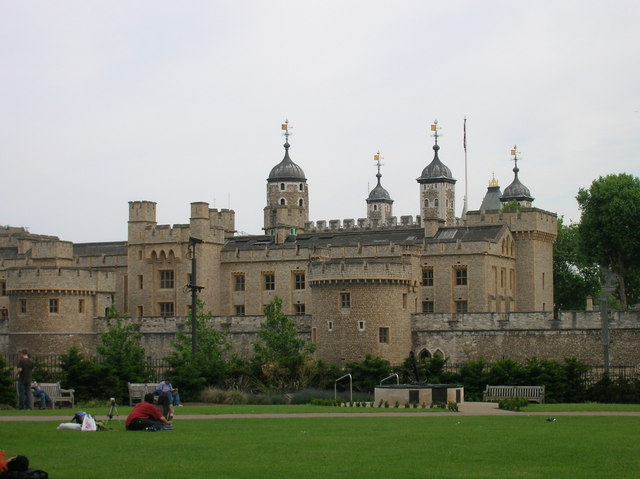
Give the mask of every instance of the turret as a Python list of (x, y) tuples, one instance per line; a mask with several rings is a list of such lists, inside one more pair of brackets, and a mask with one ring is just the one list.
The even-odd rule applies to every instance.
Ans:
[(380, 169), (381, 165), (380, 158), (380, 151), (374, 156), (374, 160), (377, 164), (377, 184), (371, 192), (366, 200), (367, 204), (367, 218), (371, 224), (383, 225), (390, 221), (391, 217), (393, 216), (392, 209), (393, 201), (386, 189), (381, 186), (381, 176)]
[(264, 229), (266, 234), (270, 235), (277, 244), (285, 242), (288, 236), (304, 232), (305, 224), (308, 220), (308, 188), (303, 170), (290, 159), (289, 152), (290, 145), (288, 139), (290, 135), (288, 121), (281, 125), (286, 139), (284, 146), (285, 154), (283, 160), (272, 169), (267, 180), (267, 205), (264, 209)]
[(518, 156), (517, 146), (514, 145), (513, 149), (511, 151), (515, 165), (513, 169), (514, 175), (514, 179), (510, 185), (505, 189), (500, 200), (502, 203), (506, 203), (516, 201), (520, 206), (527, 207), (531, 207), (534, 199), (531, 195), (529, 189), (521, 183), (518, 177), (519, 168), (518, 168), (517, 163), (519, 159)]
[(438, 152), (440, 148), (438, 144), (438, 132), (437, 119), (431, 126), (435, 140), (433, 148), (434, 152), (434, 157), (430, 164), (424, 168), (421, 175), (417, 180), (420, 186), (420, 205), (421, 217), (424, 225), (433, 224), (432, 220), (437, 219), (445, 222), (445, 226), (455, 226), (455, 186), (456, 180), (452, 177), (451, 170), (439, 160)]

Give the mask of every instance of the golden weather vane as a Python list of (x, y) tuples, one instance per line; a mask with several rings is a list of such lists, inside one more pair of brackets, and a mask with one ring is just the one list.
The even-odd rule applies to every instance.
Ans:
[(285, 122), (281, 124), (281, 130), (283, 130), (284, 131), (284, 135), (286, 139), (287, 144), (288, 142), (288, 137), (292, 134), (289, 130), (294, 127), (290, 126), (289, 125), (289, 120), (285, 118)]
[(515, 168), (517, 168), (517, 162), (522, 158), (518, 156), (520, 153), (517, 148), (517, 144), (516, 146), (515, 144), (511, 150), (511, 155), (514, 157), (512, 158), (515, 163)]
[(438, 120), (436, 119), (430, 126), (430, 131), (434, 132), (432, 136), (435, 138), (435, 143), (437, 144), (438, 137), (440, 136), (442, 136), (438, 134), (438, 130), (442, 129), (438, 126)]

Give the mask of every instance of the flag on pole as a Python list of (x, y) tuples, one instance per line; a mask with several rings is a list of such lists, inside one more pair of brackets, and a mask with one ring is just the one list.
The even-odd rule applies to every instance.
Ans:
[(464, 122), (463, 137), (463, 145), (465, 152), (467, 148), (466, 143), (466, 118), (464, 118)]

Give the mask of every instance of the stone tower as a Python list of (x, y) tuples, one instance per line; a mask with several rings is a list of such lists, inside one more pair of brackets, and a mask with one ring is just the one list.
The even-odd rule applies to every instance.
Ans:
[(438, 142), (438, 130), (437, 121), (431, 125), (431, 129), (434, 133), (435, 143), (433, 147), (434, 157), (430, 164), (424, 168), (421, 175), (417, 180), (420, 186), (420, 207), (421, 215), (426, 237), (433, 237), (437, 231), (439, 226), (455, 226), (455, 185), (456, 181), (452, 176), (451, 170), (441, 162), (438, 155), (439, 147)]
[(284, 243), (289, 236), (304, 233), (304, 227), (309, 218), (308, 199), (308, 187), (303, 170), (290, 159), (289, 152), (290, 145), (288, 141), (289, 133), (288, 121), (281, 126), (285, 132), (286, 141), (284, 145), (285, 153), (283, 160), (272, 169), (267, 180), (267, 205), (264, 209), (264, 227), (265, 233), (273, 237), (276, 244)]
[(379, 152), (373, 157), (377, 164), (378, 171), (376, 176), (377, 178), (377, 184), (371, 192), (366, 200), (367, 204), (367, 217), (371, 225), (383, 225), (387, 223), (393, 215), (392, 210), (393, 201), (386, 189), (382, 187), (381, 183), (380, 162), (380, 156)]

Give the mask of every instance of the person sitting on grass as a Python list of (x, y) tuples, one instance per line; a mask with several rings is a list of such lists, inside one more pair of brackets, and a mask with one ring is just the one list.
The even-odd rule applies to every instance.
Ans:
[(166, 419), (154, 404), (154, 395), (150, 393), (144, 395), (144, 400), (136, 405), (126, 418), (125, 425), (126, 429), (134, 431), (139, 430), (156, 431), (164, 429), (171, 429), (172, 422)]

